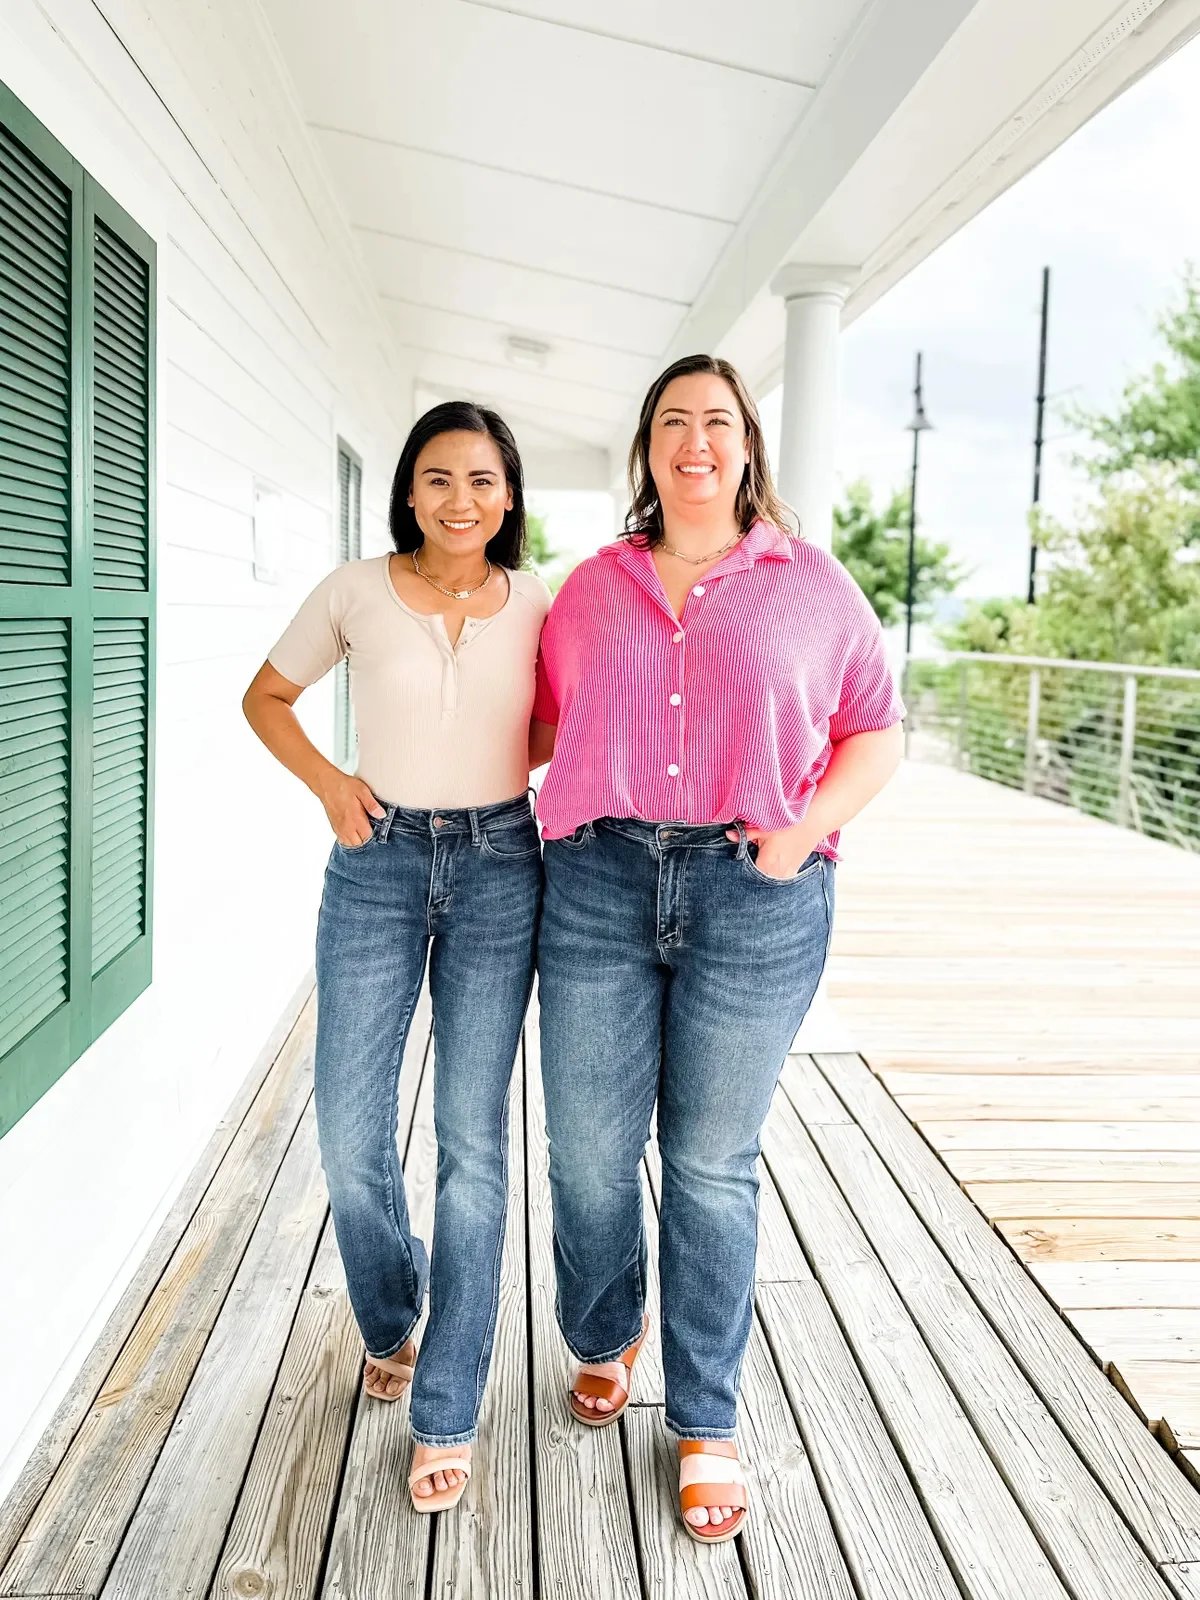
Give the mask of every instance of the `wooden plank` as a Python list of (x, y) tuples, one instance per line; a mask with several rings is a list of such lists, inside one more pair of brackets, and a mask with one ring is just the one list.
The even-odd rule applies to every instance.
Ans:
[(1172, 1592), (1180, 1600), (1200, 1600), (1200, 1562), (1164, 1564), (1161, 1570)]
[[(362, 1341), (358, 1342), (355, 1366), (357, 1398), (355, 1416), (331, 1533), (321, 1600), (363, 1600), (363, 1596), (384, 1595), (401, 1600), (425, 1600), (432, 1517), (412, 1511), (406, 1483), (412, 1445), (408, 1427), (409, 1398), (391, 1404), (370, 1399), (361, 1387)], [(433, 1079), (427, 990), (413, 1022), (401, 1077), (400, 1143), (405, 1150), (404, 1177), (412, 1230), (431, 1247), (436, 1147), (433, 1131)], [(419, 1345), (421, 1323), (415, 1333)]]
[(740, 1542), (754, 1600), (852, 1600), (853, 1586), (809, 1457), (771, 1355), (760, 1317), (756, 1310), (741, 1374), (738, 1435), (749, 1484), (750, 1512)]
[(1099, 1263), (1058, 1262), (1032, 1263), (1029, 1269), (1056, 1305), (1065, 1310), (1145, 1306), (1152, 1307), (1200, 1308), (1200, 1262), (1176, 1262), (1168, 1263), (1115, 1261)]
[(775, 1360), (860, 1600), (959, 1600), (960, 1594), (907, 1475), (845, 1342), (819, 1283), (771, 1283), (760, 1286), (756, 1299)]
[(920, 1120), (921, 1131), (932, 1146), (949, 1160), (955, 1151), (1076, 1150), (1111, 1152), (1127, 1155), (1137, 1151), (1200, 1152), (1200, 1126), (1186, 1122), (1070, 1122), (1015, 1118), (1011, 1120), (947, 1121), (923, 1116)]
[(1022, 1258), (1031, 1261), (1200, 1261), (1200, 1221), (1172, 1221), (1127, 1219), (1057, 1218), (1044, 1216), (1000, 1219), (995, 1226)]
[(532, 1340), (532, 1427), (535, 1444), (537, 1543), (542, 1594), (566, 1597), (581, 1594), (633, 1598), (641, 1595), (619, 1427), (587, 1428), (571, 1419), (566, 1398), (574, 1364), (556, 1326), (551, 1214), (536, 998), (526, 1023), (527, 1141), (530, 1324)]
[(103, 1600), (181, 1600), (206, 1590), (214, 1572), (328, 1209), (320, 1172), (315, 1110), (310, 1102), (167, 1440), (129, 1526), (116, 1561), (101, 1592)]
[[(798, 1129), (787, 1150), (794, 1164), (796, 1191), (808, 1197), (829, 1187), (813, 1228), (826, 1227), (821, 1247), (832, 1253), (832, 1198), (839, 1190), (860, 1224), (871, 1228), (871, 1241), (896, 1291), (918, 1326), (929, 1351), (1028, 1522), (1070, 1594), (1138, 1596), (1140, 1600), (1164, 1600), (1155, 1567), (1128, 1530), (1118, 1510), (1083, 1463), (905, 1199), (860, 1129), (816, 1128), (811, 1132), (833, 1175), (822, 1182), (820, 1163), (801, 1148)], [(875, 1292), (856, 1294), (856, 1276), (844, 1270), (834, 1295), (832, 1270), (825, 1281), (820, 1256), (816, 1261), (842, 1322), (864, 1320), (855, 1299), (873, 1300)], [(935, 1451), (947, 1460), (947, 1475), (957, 1484), (962, 1469), (957, 1455)], [(921, 1370), (918, 1360), (905, 1361), (905, 1379)], [(918, 1415), (932, 1386), (920, 1386)], [(1014, 1594), (1021, 1592), (1020, 1569), (1013, 1568)], [(1013, 1537), (1011, 1530), (1001, 1533), (1000, 1549)], [(1042, 1302), (1042, 1316), (1049, 1321), (1055, 1313)]]
[(1200, 1182), (1116, 1182), (1098, 1167), (1093, 1180), (1011, 1181), (968, 1184), (967, 1193), (991, 1220), (1036, 1216), (1051, 1218), (1092, 1218), (1175, 1219), (1200, 1220)]
[(1163, 1451), (1103, 1376), (1062, 1319), (1049, 1313), (1044, 1296), (1017, 1259), (979, 1213), (858, 1056), (816, 1057), (913, 1207), (990, 1320), (1008, 1350), (1126, 1518), (1133, 1531), (1157, 1560), (1200, 1558), (1200, 1503)]
[(1098, 1122), (1200, 1122), (1200, 1077), (1195, 1074), (1113, 1075), (1101, 1078), (1085, 1075), (1020, 1075), (980, 1074), (965, 1078), (957, 1074), (909, 1073), (886, 1075), (884, 1080), (905, 1111), (916, 1120), (1008, 1120), (1019, 1114), (1039, 1121)]
[(1180, 1448), (1200, 1449), (1200, 1363), (1144, 1360), (1126, 1357), (1109, 1363), (1109, 1371), (1114, 1383), (1133, 1396), (1144, 1415), (1152, 1422), (1163, 1418)]
[[(980, 1049), (970, 1045), (957, 1050), (922, 1049), (918, 1050), (872, 1049), (869, 1056), (871, 1068), (882, 1076), (893, 1073), (1070, 1075), (1074, 1074), (1129, 1075), (1132, 1063), (1128, 1052), (1096, 1050), (1088, 1051), (1064, 1049), (1024, 1052), (1014, 1049)], [(1171, 1052), (1150, 1047), (1137, 1053), (1137, 1065), (1152, 1074), (1196, 1074), (1196, 1052), (1183, 1047)], [(988, 930), (980, 947), (983, 955), (995, 949), (993, 930)]]
[(1195, 1180), (1200, 1161), (1193, 1152), (1149, 1151), (1116, 1152), (1093, 1149), (1067, 1150), (941, 1150), (942, 1158), (961, 1183), (1004, 1182), (1028, 1182), (1063, 1183), (1099, 1179), (1108, 1184), (1189, 1183)]
[(311, 1045), (315, 1023), (311, 972), (305, 979), (208, 1142), (142, 1260), (0, 1510), (0, 1570), (6, 1561), (63, 1459), (70, 1444), (94, 1402), (112, 1366), (174, 1254), (205, 1193), (247, 1119), (254, 1116), (253, 1107), (273, 1066), (285, 1071), (285, 1060), (298, 1059)]
[(678, 1454), (664, 1427), (660, 1406), (629, 1407), (622, 1422), (629, 1461), (630, 1484), (645, 1592), (663, 1600), (745, 1600), (747, 1593), (734, 1541), (703, 1550), (681, 1527), (677, 1498)]
[(441, 1519), (435, 1542), (430, 1594), (462, 1600), (491, 1600), (536, 1594), (533, 1543), (532, 1445), (529, 1422), (529, 1361), (526, 1283), (526, 1226), (524, 1050), (521, 1046), (511, 1091), (509, 1137), (509, 1184), (506, 1229), (492, 1365), (479, 1419), (479, 1437), (472, 1451), (473, 1471), (454, 1519)]
[(331, 1219), (326, 1224), (304, 1297), (220, 1559), (212, 1593), (215, 1600), (246, 1600), (254, 1596), (315, 1594), (341, 1468), (360, 1386), (361, 1340), (350, 1306)]
[[(326, 1224), (305, 1294), (221, 1556), (212, 1593), (215, 1600), (249, 1600), (255, 1596), (315, 1594), (351, 1426), (361, 1389), (362, 1342), (349, 1301), (331, 1219)], [(401, 1069), (398, 1124), (402, 1140), (407, 1140), (427, 1049), (430, 1017), (427, 992), (418, 1004)]]
[(139, 1499), (203, 1350), (311, 1091), (313, 1010), (308, 1008), (303, 1026), (293, 1032), (184, 1232), (164, 1272), (0, 1576), (0, 1596), (97, 1593)]
[(808, 1055), (788, 1055), (781, 1072), (780, 1084), (785, 1094), (807, 1124), (844, 1124), (853, 1120)]
[(1069, 1314), (1072, 1324), (1103, 1361), (1112, 1360), (1118, 1363), (1129, 1357), (1143, 1360), (1200, 1362), (1200, 1310), (1152, 1308), (1122, 1308), (1101, 1310), (1075, 1310)]

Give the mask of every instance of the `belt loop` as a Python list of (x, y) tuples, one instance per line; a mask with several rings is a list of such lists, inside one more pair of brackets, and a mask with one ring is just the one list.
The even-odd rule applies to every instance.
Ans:
[(382, 822), (378, 837), (380, 842), (387, 842), (388, 836), (398, 808), (395, 804), (387, 807), (387, 809), (385, 817)]
[(475, 808), (468, 808), (468, 816), (470, 821), (471, 835), (471, 841), (473, 846), (478, 847), (481, 842), (481, 830), (479, 822), (478, 810)]
[(749, 841), (747, 831), (743, 822), (739, 819), (734, 819), (732, 826), (736, 829), (738, 836), (736, 859), (740, 861), (747, 858)]

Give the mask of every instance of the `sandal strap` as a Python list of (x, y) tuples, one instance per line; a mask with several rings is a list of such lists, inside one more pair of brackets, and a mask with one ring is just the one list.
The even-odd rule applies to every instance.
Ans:
[(603, 1399), (615, 1406), (627, 1398), (629, 1391), (617, 1380), (604, 1377), (598, 1374), (581, 1372), (572, 1386), (574, 1393), (585, 1394), (598, 1399)]
[(408, 1483), (410, 1488), (423, 1479), (430, 1478), (438, 1471), (459, 1470), (469, 1477), (471, 1472), (471, 1463), (468, 1458), (450, 1457), (426, 1464), (410, 1473)]
[(745, 1510), (748, 1506), (747, 1490), (743, 1484), (727, 1483), (698, 1483), (681, 1487), (679, 1495), (680, 1509), (684, 1512), (703, 1507), (728, 1506), (737, 1510)]
[(711, 1483), (745, 1484), (745, 1475), (738, 1458), (703, 1452), (693, 1452), (682, 1456), (679, 1463), (679, 1480), (681, 1488), (694, 1484)]

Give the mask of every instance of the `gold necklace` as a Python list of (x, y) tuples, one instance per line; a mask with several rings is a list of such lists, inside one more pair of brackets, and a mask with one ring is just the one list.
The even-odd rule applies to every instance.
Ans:
[(743, 534), (739, 532), (731, 540), (714, 552), (698, 556), (689, 555), (675, 549), (663, 540), (659, 547), (667, 554), (695, 566), (699, 566), (716, 559), (728, 551), (742, 538)]
[(485, 555), (486, 574), (482, 581), (477, 585), (463, 589), (451, 589), (443, 586), (427, 573), (422, 571), (419, 565), (416, 550), (411, 553), (415, 573), (427, 583), (445, 596), (461, 600), (468, 598), (486, 586), (492, 573), (492, 564)]

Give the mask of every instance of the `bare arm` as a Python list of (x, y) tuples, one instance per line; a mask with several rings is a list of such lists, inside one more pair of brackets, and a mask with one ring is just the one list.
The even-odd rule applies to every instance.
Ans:
[(792, 877), (819, 842), (857, 815), (888, 782), (902, 760), (904, 743), (902, 723), (888, 729), (855, 734), (835, 744), (830, 760), (803, 820), (792, 827), (772, 832), (750, 829), (749, 835), (759, 846), (757, 864), (768, 876)]
[(264, 662), (243, 697), (242, 708), (251, 727), (274, 757), (307, 786), (321, 802), (339, 841), (346, 847), (364, 843), (371, 835), (370, 818), (386, 815), (367, 783), (343, 772), (311, 743), (292, 708), (304, 689)]

